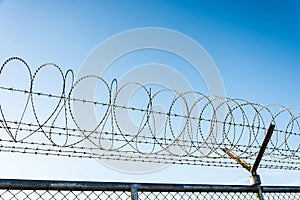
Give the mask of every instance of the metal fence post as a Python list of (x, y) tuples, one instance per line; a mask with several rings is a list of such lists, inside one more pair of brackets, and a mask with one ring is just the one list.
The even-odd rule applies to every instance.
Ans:
[(256, 186), (258, 191), (256, 194), (257, 199), (260, 200), (264, 200), (262, 191), (261, 184), (260, 176), (256, 174), (253, 174), (253, 175), (249, 177), (250, 181), (250, 183), (252, 186)]
[(137, 185), (133, 185), (131, 188), (131, 200), (138, 200), (138, 189)]

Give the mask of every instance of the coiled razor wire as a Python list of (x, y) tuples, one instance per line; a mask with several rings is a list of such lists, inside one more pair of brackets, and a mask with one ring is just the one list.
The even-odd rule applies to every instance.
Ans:
[[(270, 122), (276, 126), (260, 166), (264, 168), (299, 170), (300, 127), (299, 111), (286, 108), (280, 105), (263, 105), (249, 102), (245, 100), (220, 97), (211, 97), (195, 91), (182, 92), (164, 88), (156, 90), (147, 86), (137, 83), (129, 83), (118, 86), (116, 79), (110, 83), (95, 75), (91, 75), (83, 77), (74, 82), (74, 75), (72, 69), (64, 72), (60, 67), (52, 63), (43, 64), (34, 72), (22, 58), (12, 57), (4, 62), (0, 70), (0, 76), (5, 78), (5, 70), (18, 62), (23, 65), (28, 73), (28, 87), (16, 88), (2, 83), (0, 78), (0, 93), (2, 99), (0, 103), (0, 151), (73, 157), (161, 163), (231, 167), (240, 167), (237, 163), (226, 155), (221, 149), (226, 148), (232, 150), (241, 158), (250, 163), (254, 161)], [(82, 104), (93, 105), (97, 114), (98, 123), (96, 127), (83, 127), (78, 121), (73, 108), (77, 103)], [(79, 98), (74, 98), (74, 91), (78, 85), (83, 84), (91, 79), (99, 81), (98, 88), (105, 96), (99, 100)], [(50, 93), (37, 91), (38, 79), (43, 72), (55, 69), (60, 79), (61, 85)], [(133, 105), (124, 105), (119, 103), (122, 95), (130, 87), (134, 87), (146, 97), (142, 104), (138, 99), (133, 99)], [(5, 97), (10, 96), (15, 99), (23, 98), (24, 109), (20, 111), (21, 115), (9, 115), (8, 112), (15, 112), (12, 104)], [(135, 128), (128, 130), (123, 126), (124, 121), (134, 121)], [(124, 112), (128, 114), (128, 118), (124, 119)], [(164, 102), (164, 109), (158, 106)], [(163, 97), (171, 97), (167, 102)], [(47, 84), (39, 87), (48, 88)]]

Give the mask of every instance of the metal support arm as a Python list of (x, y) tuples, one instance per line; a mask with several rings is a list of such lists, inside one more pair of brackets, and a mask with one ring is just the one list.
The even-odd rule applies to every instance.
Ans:
[(238, 157), (234, 152), (230, 150), (225, 147), (223, 150), (227, 155), (233, 159), (251, 173), (251, 176), (249, 177), (251, 186), (252, 185), (254, 185), (258, 187), (258, 191), (257, 196), (259, 200), (263, 200), (263, 196), (262, 193), (260, 176), (257, 174), (257, 170), (261, 161), (267, 146), (269, 142), (275, 127), (275, 125), (271, 124), (270, 124), (260, 148), (255, 160), (252, 166), (249, 164), (244, 160)]

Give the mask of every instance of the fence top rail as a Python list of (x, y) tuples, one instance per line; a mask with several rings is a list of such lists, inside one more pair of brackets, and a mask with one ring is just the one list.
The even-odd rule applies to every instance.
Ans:
[[(218, 185), (196, 184), (169, 184), (147, 183), (111, 182), (101, 182), (79, 181), (65, 181), (43, 180), (35, 180), (13, 179), (0, 179), (0, 189), (19, 190), (61, 190), (84, 191), (129, 191), (133, 188), (135, 188), (139, 191), (164, 192), (257, 192), (258, 190), (257, 186), (235, 185)], [(263, 186), (262, 188), (264, 192), (300, 192), (300, 186)]]
[(263, 186), (262, 189), (263, 192), (266, 193), (300, 193), (300, 186)]

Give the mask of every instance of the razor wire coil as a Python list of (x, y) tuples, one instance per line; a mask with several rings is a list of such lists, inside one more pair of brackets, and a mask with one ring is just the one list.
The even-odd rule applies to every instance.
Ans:
[[(24, 108), (18, 119), (6, 117), (9, 107), (4, 107), (5, 101), (0, 101), (0, 151), (88, 158), (124, 160), (173, 164), (207, 165), (212, 166), (237, 167), (236, 163), (226, 156), (221, 149), (225, 147), (234, 151), (239, 156), (249, 162), (254, 161), (264, 135), (270, 123), (275, 124), (275, 130), (266, 151), (261, 167), (270, 168), (299, 169), (300, 129), (300, 115), (298, 110), (288, 109), (280, 105), (263, 105), (249, 102), (245, 100), (203, 95), (201, 92), (189, 91), (182, 92), (164, 88), (155, 91), (151, 88), (135, 82), (125, 84), (119, 86), (115, 80), (108, 82), (101, 77), (94, 75), (83, 76), (76, 81), (72, 70), (63, 71), (59, 66), (53, 63), (42, 64), (34, 72), (22, 58), (12, 57), (4, 62), (0, 69), (0, 78), (4, 74), (6, 69), (12, 61), (17, 61), (24, 65), (28, 73), (28, 87), (22, 88), (0, 85), (0, 94), (16, 94), (25, 96)], [(81, 127), (73, 110), (75, 104), (86, 104), (100, 109), (97, 126), (92, 128)], [(43, 70), (50, 68), (55, 69), (61, 80), (61, 87), (55, 90), (60, 92), (50, 93), (36, 90), (37, 78)], [(105, 101), (73, 97), (77, 86), (91, 79), (100, 83), (101, 91), (106, 92)], [(143, 92), (147, 99), (144, 107), (140, 107), (138, 103), (132, 106), (118, 103), (121, 95), (128, 87), (134, 87)], [(130, 132), (122, 127), (121, 112), (133, 112), (138, 117), (135, 131)], [(48, 117), (41, 117), (39, 112), (49, 108), (39, 107), (38, 102), (45, 98), (57, 104), (48, 113)], [(164, 111), (155, 108), (161, 95), (172, 96)], [(160, 127), (156, 126), (160, 123)]]

